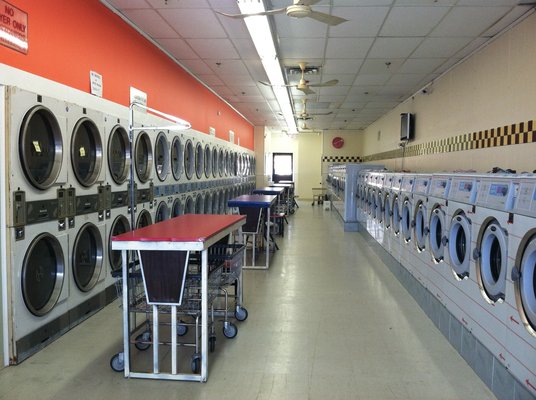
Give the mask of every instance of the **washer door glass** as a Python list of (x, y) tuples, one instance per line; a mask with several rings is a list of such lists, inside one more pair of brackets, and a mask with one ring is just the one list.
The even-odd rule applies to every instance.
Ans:
[(157, 176), (160, 181), (164, 181), (169, 174), (170, 170), (170, 155), (169, 144), (167, 140), (166, 136), (164, 132), (160, 132), (157, 136), (155, 144), (155, 165)]
[(142, 184), (148, 181), (150, 177), (153, 162), (153, 158), (152, 147), (149, 136), (146, 132), (140, 132), (137, 137), (135, 147), (135, 160), (136, 172), (139, 179)]
[(519, 280), (515, 281), (516, 301), (519, 313), (528, 331), (536, 337), (536, 236), (532, 236), (523, 250), (518, 257), (515, 264), (519, 266), (520, 277)]
[(218, 165), (219, 175), (220, 177), (224, 175), (225, 173), (225, 154), (223, 149), (220, 149), (218, 160)]
[(116, 217), (112, 224), (108, 240), (108, 254), (110, 262), (110, 267), (112, 271), (116, 271), (121, 269), (122, 263), (122, 252), (119, 250), (112, 250), (112, 244), (111, 240), (113, 236), (116, 236), (130, 231), (130, 224), (127, 218), (123, 215), (118, 215), (120, 216)]
[(156, 223), (169, 219), (170, 213), (170, 212), (169, 208), (165, 201), (161, 201), (157, 207), (157, 208), (155, 216), (155, 223)]
[(410, 241), (411, 241), (411, 205), (408, 199), (403, 200), (402, 211), (402, 217), (401, 226), (403, 237), (406, 243)]
[(375, 213), (375, 218), (379, 221), (377, 222), (382, 223), (383, 220), (382, 193), (379, 189), (376, 192), (375, 202), (376, 206)]
[(212, 202), (212, 214), (218, 214), (219, 212), (219, 203), (220, 201), (219, 196), (219, 192), (215, 191), (213, 195)]
[(420, 253), (425, 249), (426, 245), (427, 225), (426, 220), (427, 222), (427, 213), (425, 205), (420, 201), (417, 206), (415, 217), (415, 228), (414, 226), (415, 234), (415, 240), (417, 249)]
[(102, 143), (99, 130), (93, 121), (88, 118), (82, 118), (75, 125), (71, 141), (71, 160), (74, 173), (79, 183), (87, 188), (92, 185), (98, 180), (102, 165), (103, 152)]
[(454, 273), (457, 278), (462, 279), (469, 276), (470, 259), (471, 229), (471, 225), (464, 213), (455, 215), (451, 222), (448, 244), (449, 250), (450, 263)]
[(185, 144), (184, 153), (184, 167), (186, 176), (189, 181), (193, 176), (195, 168), (195, 161), (194, 148), (192, 143), (191, 140), (187, 140)]
[(504, 294), (506, 285), (507, 255), (507, 237), (504, 230), (496, 220), (487, 225), (482, 237), (480, 245), (481, 256), (479, 260), (477, 268), (479, 268), (482, 287), (485, 295), (490, 301), (495, 302), (500, 300), (504, 300)]
[(177, 182), (179, 180), (183, 172), (184, 167), (184, 163), (183, 158), (184, 158), (184, 154), (181, 141), (179, 137), (175, 136), (172, 142), (171, 151), (171, 166), (173, 177)]
[(139, 229), (148, 226), (152, 224), (152, 219), (151, 215), (148, 210), (144, 209), (139, 213), (136, 224), (136, 229)]
[(219, 154), (217, 149), (215, 148), (213, 148), (212, 153), (212, 175), (214, 178), (217, 177), (218, 173), (219, 158), (218, 155)]
[(33, 240), (27, 250), (24, 258), (21, 273), (21, 285), (23, 298), (27, 308), (31, 313), (37, 316), (43, 316), (53, 309), (60, 297), (63, 285), (65, 268), (64, 255), (60, 242), (55, 236), (49, 233), (42, 233)]
[(398, 200), (398, 196), (395, 195), (393, 199), (392, 206), (392, 223), (393, 231), (397, 236), (400, 232), (400, 209)]
[(225, 190), (220, 190), (219, 197), (220, 198), (219, 211), (220, 214), (225, 214), (226, 212), (227, 206), (227, 202), (225, 192)]
[(182, 204), (180, 199), (178, 198), (176, 198), (173, 203), (172, 208), (172, 217), (176, 217), (182, 215), (183, 213)]
[(388, 230), (391, 226), (391, 199), (389, 194), (386, 194), (384, 198), (384, 207), (383, 218), (386, 230), (387, 228)]
[(205, 214), (210, 214), (212, 211), (212, 196), (210, 193), (206, 193), (204, 200), (204, 204), (203, 209)]
[(72, 259), (72, 269), (74, 280), (77, 286), (81, 291), (86, 292), (90, 291), (96, 284), (101, 272), (103, 261), (103, 241), (99, 229), (93, 223), (85, 223), (77, 234), (74, 244)]
[(130, 165), (130, 149), (128, 135), (127, 131), (121, 125), (116, 125), (112, 130), (108, 142), (108, 163), (111, 176), (114, 182), (118, 184), (125, 182), (128, 177)]
[(444, 247), (443, 240), (445, 225), (445, 212), (439, 207), (435, 207), (431, 213), (430, 222), (429, 243), (434, 262), (438, 263), (444, 260)]
[(35, 106), (27, 112), (24, 118), (20, 129), (19, 140), (19, 154), (22, 167), (26, 177), (33, 186), (43, 190), (48, 188), (54, 184), (60, 172), (63, 158), (63, 150), (62, 133), (58, 122), (55, 116), (48, 108), (41, 106)]

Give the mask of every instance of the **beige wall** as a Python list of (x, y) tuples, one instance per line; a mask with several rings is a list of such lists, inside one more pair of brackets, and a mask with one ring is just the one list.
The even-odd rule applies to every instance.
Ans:
[[(415, 140), (409, 145), (424, 143), (436, 140), (536, 119), (536, 16), (535, 13), (432, 84), (432, 94), (417, 94), (367, 128), (362, 139), (362, 157), (398, 148), (400, 112), (413, 112), (416, 116)], [(532, 143), (477, 150), (462, 151), (381, 161), (391, 169), (420, 171), (465, 170), (487, 171), (496, 166), (524, 171), (535, 169), (534, 158), (536, 145)], [(381, 140), (377, 138), (380, 130)]]

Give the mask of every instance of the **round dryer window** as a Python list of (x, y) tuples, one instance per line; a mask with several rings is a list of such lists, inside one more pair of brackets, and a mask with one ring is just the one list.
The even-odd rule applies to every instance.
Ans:
[(193, 214), (195, 210), (195, 208), (193, 200), (191, 196), (187, 196), (185, 203), (184, 213), (187, 214)]
[(215, 191), (213, 195), (212, 202), (212, 214), (218, 214), (219, 212), (219, 200), (220, 202), (219, 196), (219, 192), (217, 191)]
[(218, 160), (218, 165), (219, 175), (220, 177), (224, 175), (225, 171), (225, 157), (224, 150), (220, 148)]
[(218, 150), (215, 148), (213, 148), (212, 153), (212, 175), (215, 179), (217, 177), (218, 173)]
[(76, 236), (73, 248), (72, 261), (72, 271), (75, 283), (80, 290), (84, 292), (90, 291), (96, 284), (101, 272), (103, 261), (103, 241), (99, 229), (92, 223), (86, 223), (81, 228)]
[(47, 189), (55, 183), (61, 169), (63, 157), (63, 150), (62, 133), (58, 122), (55, 116), (48, 108), (41, 106), (35, 106), (27, 112), (24, 118), (20, 129), (19, 140), (19, 154), (22, 167), (26, 177), (33, 186), (42, 190)]
[(187, 140), (185, 144), (184, 151), (184, 167), (186, 176), (189, 181), (193, 176), (195, 168), (195, 164), (194, 148), (192, 143), (191, 140)]
[(486, 227), (479, 241), (477, 243), (477, 248), (481, 253), (477, 260), (477, 274), (483, 293), (487, 299), (492, 302), (503, 301), (505, 296), (507, 261), (507, 233), (496, 220), (492, 220)]
[(514, 281), (514, 285), (517, 308), (525, 326), (532, 335), (536, 336), (536, 235), (533, 229), (532, 232), (529, 232), (522, 241), (517, 253), (516, 262), (519, 276)]
[(155, 162), (156, 174), (160, 181), (165, 181), (170, 171), (170, 154), (169, 143), (164, 132), (159, 132), (156, 139), (155, 146)]
[(142, 131), (137, 137), (135, 145), (135, 163), (137, 176), (141, 183), (144, 183), (148, 181), (151, 175), (152, 166), (153, 162), (153, 155), (151, 142), (149, 136), (146, 132)]
[(172, 217), (176, 217), (181, 215), (183, 214), (182, 203), (180, 199), (178, 198), (176, 198), (173, 203), (172, 208)]
[(128, 134), (126, 130), (122, 126), (116, 125), (111, 132), (108, 141), (108, 163), (111, 176), (114, 182), (118, 184), (122, 184), (128, 178), (130, 165), (130, 150)]
[(171, 147), (171, 167), (173, 176), (175, 180), (179, 180), (182, 174), (184, 168), (184, 164), (183, 157), (184, 159), (183, 147), (180, 139), (177, 135), (173, 139)]
[(402, 209), (401, 224), (401, 228), (403, 236), (405, 242), (411, 242), (411, 205), (407, 197), (403, 202)]
[(130, 231), (130, 224), (125, 215), (120, 215), (115, 218), (110, 229), (110, 232), (108, 240), (108, 256), (111, 270), (114, 271), (120, 270), (122, 266), (122, 255), (120, 250), (112, 250), (112, 245), (111, 240), (113, 236), (117, 236), (124, 233)]
[(103, 153), (103, 149), (99, 130), (94, 122), (88, 118), (82, 118), (75, 125), (71, 141), (71, 160), (74, 173), (79, 183), (86, 187), (93, 185), (99, 177), (102, 165)]
[(392, 225), (394, 234), (397, 235), (400, 233), (400, 209), (397, 195), (395, 195), (393, 199), (392, 206)]
[(228, 176), (230, 172), (230, 156), (229, 151), (226, 150), (224, 154), (224, 172), (225, 176)]
[(385, 228), (388, 229), (391, 227), (391, 202), (390, 195), (386, 194), (384, 198), (384, 214), (383, 218), (384, 220)]
[(205, 214), (211, 214), (212, 212), (212, 200), (213, 202), (212, 196), (210, 193), (206, 193), (204, 200), (204, 204), (203, 209)]
[(195, 214), (202, 214), (203, 212), (204, 199), (204, 195), (200, 194), (198, 195), (197, 196), (195, 202), (195, 211), (194, 209)]
[(195, 167), (196, 175), (198, 179), (202, 178), (204, 171), (204, 152), (203, 147), (201, 143), (197, 143), (195, 151)]
[(148, 226), (152, 224), (152, 219), (151, 215), (148, 210), (144, 209), (139, 213), (136, 224), (136, 229), (139, 229)]
[(415, 224), (414, 229), (416, 246), (418, 251), (421, 252), (425, 249), (426, 245), (426, 236), (428, 232), (428, 229), (426, 221), (427, 219), (427, 213), (425, 205), (420, 201), (417, 205), (416, 209), (415, 218)]
[(469, 275), (470, 257), (471, 231), (471, 224), (463, 212), (456, 215), (452, 218), (449, 233), (448, 245), (449, 251), (450, 263), (455, 275), (459, 279), (463, 279)]
[(165, 201), (161, 201), (157, 207), (155, 217), (155, 223), (156, 223), (169, 219), (170, 215), (170, 211), (168, 206)]
[(204, 172), (206, 177), (209, 178), (211, 174), (212, 170), (212, 151), (211, 147), (207, 144), (206, 143), (204, 150), (204, 162), (205, 160), (204, 168)]
[(61, 244), (55, 236), (49, 233), (42, 233), (33, 240), (28, 248), (23, 261), (21, 279), (22, 295), (27, 308), (33, 314), (37, 316), (43, 316), (52, 310), (60, 297), (65, 275), (65, 264), (64, 255)]

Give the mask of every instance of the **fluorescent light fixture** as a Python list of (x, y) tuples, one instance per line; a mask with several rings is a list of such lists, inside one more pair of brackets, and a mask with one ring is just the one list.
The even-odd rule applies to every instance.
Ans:
[[(275, 95), (288, 128), (290, 132), (297, 132), (297, 128), (287, 88), (286, 87), (278, 57), (272, 37), (272, 33), (266, 16), (253, 16), (244, 18), (244, 20), (267, 75)], [(258, 13), (266, 11), (262, 0), (238, 0), (238, 6), (242, 14)]]

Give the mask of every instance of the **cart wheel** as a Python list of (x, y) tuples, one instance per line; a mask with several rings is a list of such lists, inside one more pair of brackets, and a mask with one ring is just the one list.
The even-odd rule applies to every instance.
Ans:
[(240, 321), (244, 321), (246, 320), (248, 316), (248, 312), (246, 308), (239, 306), (238, 305), (235, 311), (235, 316), (236, 320)]
[(135, 342), (135, 346), (138, 350), (143, 351), (147, 350), (151, 345), (149, 342), (151, 341), (151, 333), (148, 331), (146, 331), (136, 337)]
[(211, 336), (210, 338), (209, 336), (209, 350), (210, 352), (214, 352), (215, 348), (216, 341), (216, 337), (215, 336)]
[(110, 363), (111, 368), (116, 372), (120, 372), (124, 371), (124, 356), (123, 352), (121, 352), (116, 354), (111, 358)]
[(234, 324), (229, 322), (228, 324), (224, 325), (223, 329), (223, 333), (225, 337), (230, 339), (236, 337), (238, 330), (238, 328)]
[(188, 330), (188, 326), (183, 324), (185, 323), (181, 320), (177, 326), (177, 335), (179, 336), (183, 336), (187, 334)]
[(200, 361), (200, 357), (198, 354), (194, 354), (192, 357), (191, 364), (191, 369), (193, 373), (200, 373), (200, 366), (201, 368)]

